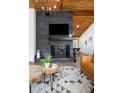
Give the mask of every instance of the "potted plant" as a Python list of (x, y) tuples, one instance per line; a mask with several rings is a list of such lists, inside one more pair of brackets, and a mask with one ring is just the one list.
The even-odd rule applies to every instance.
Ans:
[(46, 57), (45, 57), (41, 59), (41, 64), (42, 62), (47, 69), (49, 66), (49, 64), (52, 60), (52, 56), (48, 56)]

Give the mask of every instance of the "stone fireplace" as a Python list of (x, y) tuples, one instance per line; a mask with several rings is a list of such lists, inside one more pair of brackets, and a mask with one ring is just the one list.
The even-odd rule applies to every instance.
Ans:
[(61, 35), (55, 36), (57, 35), (50, 36), (49, 31), (49, 24), (68, 24), (69, 28), (69, 33), (72, 33), (73, 29), (72, 31), (73, 23), (72, 25), (73, 12), (69, 11), (66, 11), (54, 12), (54, 16), (47, 16), (41, 11), (37, 11), (36, 14), (36, 50), (41, 50), (45, 55), (49, 54), (58, 59), (58, 58), (62, 59), (66, 58), (65, 59), (71, 58), (69, 59), (73, 58), (73, 45), (72, 38), (69, 37), (69, 35), (64, 35), (66, 36)]

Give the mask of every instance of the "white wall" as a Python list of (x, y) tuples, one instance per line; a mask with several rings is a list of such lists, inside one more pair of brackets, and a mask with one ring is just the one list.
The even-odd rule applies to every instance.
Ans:
[(30, 62), (34, 61), (34, 57), (36, 48), (36, 13), (35, 9), (30, 8), (29, 11), (29, 61), (32, 61)]
[[(94, 50), (94, 22), (81, 36), (79, 39), (79, 42), (80, 52), (86, 54), (92, 55)], [(91, 39), (92, 37), (92, 41)], [(88, 44), (85, 44), (86, 43)]]

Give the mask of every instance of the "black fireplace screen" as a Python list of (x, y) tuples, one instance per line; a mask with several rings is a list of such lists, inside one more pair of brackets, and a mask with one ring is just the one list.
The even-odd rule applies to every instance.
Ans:
[(70, 45), (51, 45), (51, 55), (56, 58), (69, 58), (70, 56)]

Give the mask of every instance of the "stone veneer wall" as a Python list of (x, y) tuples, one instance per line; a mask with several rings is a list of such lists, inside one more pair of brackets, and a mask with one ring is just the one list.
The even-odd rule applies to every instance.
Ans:
[[(50, 16), (46, 16), (45, 12), (37, 11), (36, 14), (36, 49), (39, 49), (44, 52), (44, 51), (50, 53), (50, 44), (51, 46), (49, 39), (49, 24), (69, 24), (69, 33), (72, 33), (72, 21), (73, 13), (71, 12), (52, 12)], [(71, 50), (70, 49), (71, 53), (71, 57), (72, 56), (72, 52), (73, 48), (72, 41), (64, 40), (64, 42), (62, 41), (56, 42), (56, 44), (64, 44), (62, 43), (66, 44), (70, 44)], [(55, 44), (55, 41), (54, 42)]]

